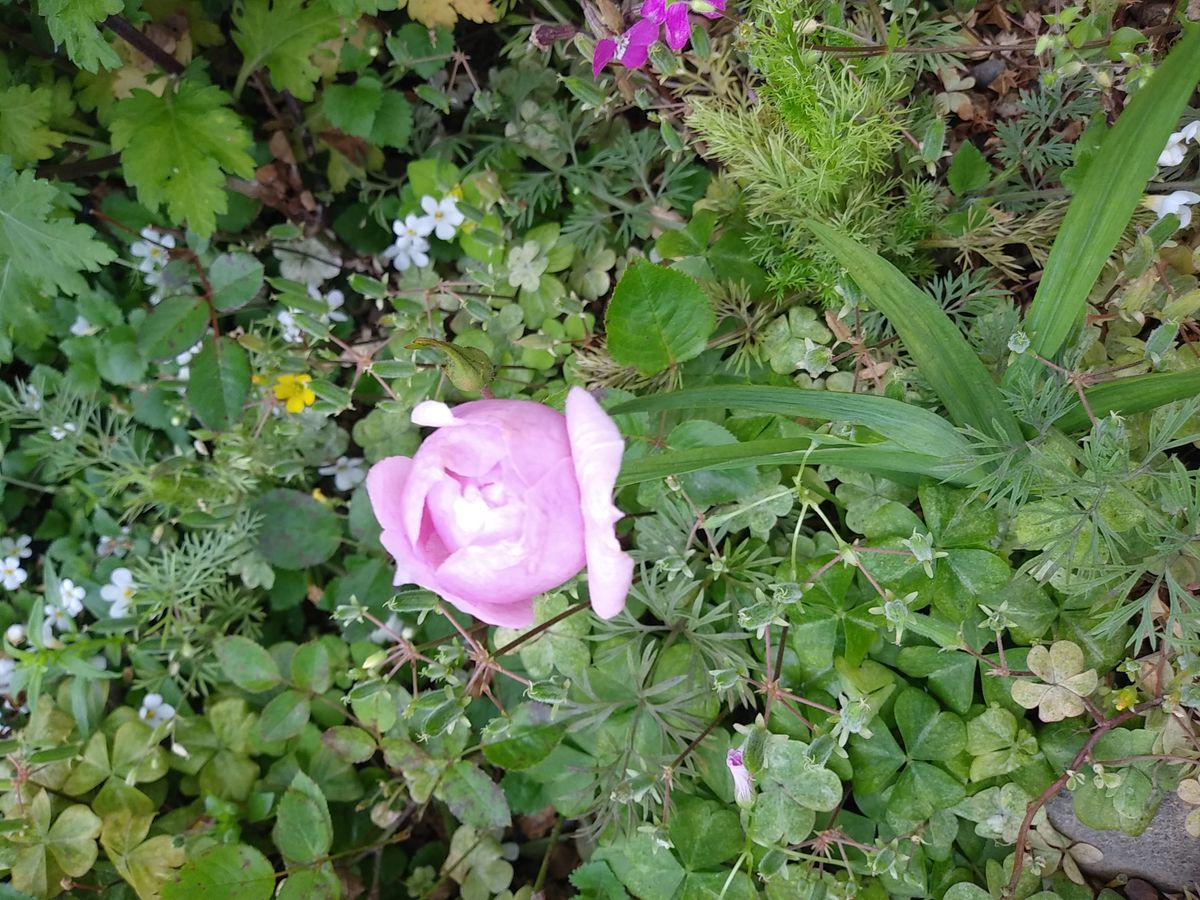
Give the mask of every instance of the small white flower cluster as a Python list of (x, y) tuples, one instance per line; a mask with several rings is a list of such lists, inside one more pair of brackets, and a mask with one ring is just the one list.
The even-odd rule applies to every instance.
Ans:
[(28, 574), (21, 564), (22, 560), (29, 559), (32, 555), (31, 543), (32, 539), (30, 535), (21, 535), (15, 538), (8, 537), (0, 538), (0, 584), (7, 590), (15, 590), (27, 580)]
[[(1192, 220), (1192, 206), (1200, 202), (1200, 194), (1186, 190), (1178, 190), (1169, 194), (1151, 195), (1145, 200), (1145, 205), (1156, 213), (1159, 220), (1173, 213), (1178, 217), (1181, 229), (1189, 226)], [(1158, 166), (1163, 167), (1175, 167), (1183, 162), (1187, 154), (1187, 144), (1192, 143), (1200, 144), (1200, 119), (1189, 123), (1179, 130), (1171, 134), (1167, 144), (1158, 159)]]
[(47, 602), (44, 607), (43, 636), (43, 644), (50, 644), (53, 639), (52, 630), (61, 633), (67, 631), (73, 626), (74, 620), (84, 609), (83, 602), (86, 592), (85, 588), (76, 584), (70, 579), (63, 579), (59, 585), (59, 597), (57, 603)]
[[(340, 310), (345, 301), (343, 292), (337, 289), (322, 294), (314, 284), (308, 284), (308, 295), (315, 300), (323, 300), (327, 308), (325, 312), (317, 318), (322, 322), (343, 322), (348, 320), (348, 315)], [(298, 310), (290, 308), (277, 313), (276, 319), (281, 327), (281, 335), (287, 343), (303, 343), (304, 333), (295, 319)]]
[(142, 240), (134, 242), (130, 247), (130, 253), (141, 260), (138, 265), (139, 271), (143, 273), (145, 283), (154, 288), (150, 298), (150, 303), (155, 306), (164, 298), (163, 274), (170, 259), (170, 251), (176, 247), (175, 239), (172, 235), (160, 232), (149, 226), (142, 229), (140, 233)]
[(203, 345), (202, 340), (182, 352), (176, 356), (174, 361), (179, 368), (176, 376), (179, 380), (186, 381), (190, 375), (190, 362), (200, 351)]
[(383, 259), (390, 260), (395, 270), (404, 271), (413, 266), (423, 268), (429, 264), (428, 252), (430, 248), (428, 238), (431, 234), (444, 241), (451, 240), (465, 220), (465, 216), (457, 209), (457, 199), (452, 193), (439, 200), (430, 195), (423, 196), (419, 202), (425, 215), (408, 214), (404, 220), (396, 220), (392, 225), (396, 240), (383, 254)]
[(131, 571), (127, 568), (121, 567), (114, 570), (110, 576), (110, 583), (101, 588), (100, 594), (101, 599), (110, 604), (109, 613), (112, 618), (122, 618), (129, 615), (132, 609), (132, 604), (137, 588), (133, 580)]
[(332, 464), (320, 467), (318, 471), (321, 475), (333, 477), (338, 490), (344, 492), (349, 491), (365, 480), (366, 474), (363, 468), (364, 460), (360, 458), (351, 458), (342, 455)]
[(1200, 119), (1186, 125), (1179, 131), (1172, 133), (1169, 138), (1166, 146), (1158, 158), (1158, 166), (1163, 167), (1174, 167), (1182, 163), (1187, 153), (1187, 144), (1191, 141), (1200, 145)]

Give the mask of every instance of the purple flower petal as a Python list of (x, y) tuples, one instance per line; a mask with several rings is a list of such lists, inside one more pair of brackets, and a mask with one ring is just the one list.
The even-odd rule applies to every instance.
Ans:
[(666, 7), (668, 0), (645, 0), (641, 9), (640, 14), (644, 19), (648, 19), (656, 24), (661, 24), (665, 19)]
[(600, 72), (613, 58), (616, 54), (617, 45), (613, 39), (605, 38), (597, 42), (594, 53), (593, 60), (593, 77), (598, 78)]
[(690, 39), (690, 24), (688, 16), (689, 8), (687, 2), (674, 2), (666, 9), (665, 26), (668, 46), (673, 50), (678, 51), (683, 49), (688, 43)]

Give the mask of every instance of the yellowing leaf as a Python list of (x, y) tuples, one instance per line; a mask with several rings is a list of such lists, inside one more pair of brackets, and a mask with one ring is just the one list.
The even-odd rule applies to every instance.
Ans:
[(0, 90), (0, 154), (11, 156), (13, 166), (22, 166), (31, 161), (46, 159), (52, 155), (52, 148), (61, 145), (66, 136), (47, 127), (51, 117), (52, 91), (44, 87), (33, 89), (26, 85), (17, 85)]
[(249, 177), (254, 173), (254, 161), (247, 152), (252, 139), (238, 116), (227, 107), (230, 97), (219, 88), (186, 79), (160, 97), (143, 90), (134, 91), (130, 97), (117, 103), (113, 111), (112, 134), (113, 146), (120, 151), (127, 181), (137, 189), (140, 201), (150, 208), (166, 204), (169, 217), (176, 222), (186, 221), (197, 234), (208, 237), (215, 228), (216, 216), (226, 211), (227, 203), (224, 185), (227, 174)]
[(408, 0), (408, 13), (415, 20), (431, 28), (439, 26), (452, 27), (460, 17), (479, 23), (498, 21), (499, 15), (489, 0)]

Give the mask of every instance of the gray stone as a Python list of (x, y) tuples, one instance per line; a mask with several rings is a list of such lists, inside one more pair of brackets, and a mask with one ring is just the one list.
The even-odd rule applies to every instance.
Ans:
[(1088, 874), (1107, 880), (1120, 875), (1147, 880), (1163, 890), (1180, 891), (1200, 885), (1200, 839), (1193, 838), (1186, 832), (1184, 821), (1194, 807), (1178, 799), (1174, 793), (1167, 793), (1161, 801), (1156, 815), (1141, 835), (1134, 837), (1120, 831), (1097, 831), (1081, 823), (1075, 816), (1070, 795), (1064, 792), (1051, 799), (1046, 805), (1047, 817), (1054, 828), (1074, 841), (1092, 844), (1103, 852), (1104, 859), (1093, 866), (1082, 867)]

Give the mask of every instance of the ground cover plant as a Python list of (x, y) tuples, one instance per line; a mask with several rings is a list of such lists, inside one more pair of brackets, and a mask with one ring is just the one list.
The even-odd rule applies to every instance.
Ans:
[(1116, 897), (1148, 889), (1099, 876), (1103, 848), (1070, 838), (1049, 810), (1062, 800), (1084, 826), (1141, 834), (1165, 801), (1199, 805), (1200, 373), (1196, 204), (1200, 204), (1200, 15), (1194, 5), (662, 0), (623, 3), (493, 0), (39, 0), (0, 8), (0, 896), (564, 899)]

